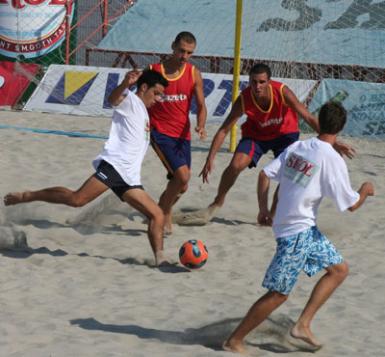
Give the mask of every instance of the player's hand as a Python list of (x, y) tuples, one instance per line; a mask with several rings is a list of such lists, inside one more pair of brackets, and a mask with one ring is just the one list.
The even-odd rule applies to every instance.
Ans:
[(265, 226), (272, 226), (273, 219), (269, 211), (261, 211), (258, 213), (257, 220), (257, 221), (260, 225)]
[(139, 78), (142, 74), (143, 72), (139, 70), (135, 70), (127, 72), (123, 81), (124, 86), (127, 88), (131, 87), (134, 83), (136, 83)]
[(370, 182), (364, 182), (361, 187), (360, 191), (364, 191), (367, 195), (368, 196), (374, 196), (374, 187), (372, 183)]
[(354, 148), (351, 146), (345, 143), (337, 140), (333, 147), (341, 156), (346, 156), (350, 159), (352, 159), (354, 157), (356, 152)]
[(195, 127), (195, 131), (199, 136), (200, 140), (205, 140), (207, 137), (207, 133), (204, 127), (195, 126), (197, 127)]
[(203, 183), (209, 183), (208, 177), (212, 170), (213, 170), (214, 166), (212, 161), (208, 159), (207, 160), (202, 170), (199, 175), (200, 178), (202, 175), (202, 179)]

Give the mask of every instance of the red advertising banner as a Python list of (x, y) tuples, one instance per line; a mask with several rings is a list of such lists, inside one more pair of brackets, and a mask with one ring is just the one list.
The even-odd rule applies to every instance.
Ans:
[[(30, 78), (36, 75), (40, 68), (40, 66), (36, 64), (23, 64), (5, 61), (0, 61), (0, 106), (12, 106), (16, 104), (30, 84)], [(21, 67), (21, 71), (16, 71), (15, 68), (17, 66)]]

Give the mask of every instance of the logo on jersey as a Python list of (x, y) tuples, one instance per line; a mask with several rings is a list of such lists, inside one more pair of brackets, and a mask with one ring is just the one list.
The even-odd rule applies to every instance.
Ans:
[(284, 168), (283, 175), (294, 183), (298, 184), (304, 187), (306, 187), (319, 168), (317, 165), (302, 157), (293, 153), (291, 153), (286, 160)]
[(259, 126), (263, 128), (274, 125), (280, 125), (282, 123), (283, 119), (284, 118), (272, 118), (264, 122), (258, 122)]
[(173, 95), (162, 95), (160, 102), (177, 102), (186, 101), (187, 99), (187, 95), (183, 94), (177, 94)]

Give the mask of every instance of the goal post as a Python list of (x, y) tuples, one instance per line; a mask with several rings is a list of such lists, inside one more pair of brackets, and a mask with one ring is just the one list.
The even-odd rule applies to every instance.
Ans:
[[(241, 51), (242, 26), (242, 16), (243, 0), (237, 0), (236, 7), (235, 37), (234, 42), (234, 57), (233, 82), (232, 99), (232, 103), (234, 103), (238, 96), (239, 90), (240, 69)], [(236, 147), (237, 133), (237, 126), (236, 124), (231, 128), (230, 145), (230, 152), (235, 152)]]

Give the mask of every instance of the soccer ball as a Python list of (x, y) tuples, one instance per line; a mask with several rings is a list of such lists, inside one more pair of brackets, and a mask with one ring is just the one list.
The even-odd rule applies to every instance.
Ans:
[(208, 251), (204, 243), (200, 240), (189, 240), (180, 247), (179, 254), (180, 261), (183, 265), (190, 269), (198, 269), (202, 267), (206, 263), (208, 256)]

